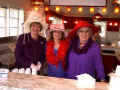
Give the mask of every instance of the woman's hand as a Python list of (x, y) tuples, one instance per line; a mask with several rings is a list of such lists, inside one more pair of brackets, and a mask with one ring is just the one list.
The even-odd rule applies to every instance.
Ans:
[(39, 71), (41, 67), (41, 63), (39, 62), (38, 61), (37, 65), (33, 64), (31, 64), (30, 68), (33, 69), (37, 70), (38, 71)]
[(36, 65), (32, 63), (30, 67), (31, 68), (35, 68)]
[(106, 80), (105, 79), (101, 79), (100, 82), (106, 82)]
[(40, 70), (41, 66), (42, 66), (40, 62), (38, 62), (37, 65), (37, 70)]

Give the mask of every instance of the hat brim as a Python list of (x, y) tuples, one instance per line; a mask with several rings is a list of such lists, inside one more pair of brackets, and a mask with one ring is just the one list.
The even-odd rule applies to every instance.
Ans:
[(72, 37), (76, 36), (77, 31), (81, 28), (86, 27), (92, 28), (91, 29), (92, 33), (94, 29), (94, 25), (90, 23), (89, 23), (86, 21), (80, 21), (74, 28), (72, 31)]
[(65, 32), (65, 30), (61, 29), (59, 30), (50, 30), (50, 32), (58, 31), (59, 32)]
[(24, 23), (24, 33), (29, 33), (30, 31), (30, 24), (33, 22), (37, 22), (41, 23), (42, 27), (42, 30), (41, 30), (43, 33), (47, 30), (48, 26), (48, 25), (45, 20), (45, 18), (41, 18), (41, 14), (40, 16), (39, 12), (31, 11), (28, 18), (27, 19)]

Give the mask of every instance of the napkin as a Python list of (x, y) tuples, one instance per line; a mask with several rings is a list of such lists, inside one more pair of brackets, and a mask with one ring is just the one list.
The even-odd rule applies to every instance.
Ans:
[(85, 73), (86, 74), (77, 75), (77, 87), (80, 88), (95, 88), (95, 84), (96, 80), (91, 76), (89, 74)]

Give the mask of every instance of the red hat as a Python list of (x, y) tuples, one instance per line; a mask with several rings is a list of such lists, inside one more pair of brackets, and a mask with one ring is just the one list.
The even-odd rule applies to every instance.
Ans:
[(89, 23), (86, 21), (79, 21), (79, 22), (74, 28), (75, 32), (76, 31), (80, 28), (85, 27), (90, 27), (93, 31), (94, 29), (94, 25)]
[(72, 31), (72, 35), (75, 36), (76, 32), (80, 29), (78, 28), (86, 27), (90, 27), (93, 32), (94, 28), (94, 25), (89, 23), (86, 21), (79, 21), (79, 22), (74, 28)]

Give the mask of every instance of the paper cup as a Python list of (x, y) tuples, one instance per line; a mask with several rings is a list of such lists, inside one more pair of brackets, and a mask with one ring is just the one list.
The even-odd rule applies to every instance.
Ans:
[(1, 68), (0, 71), (0, 81), (4, 81), (8, 79), (8, 74), (9, 70), (4, 68)]

